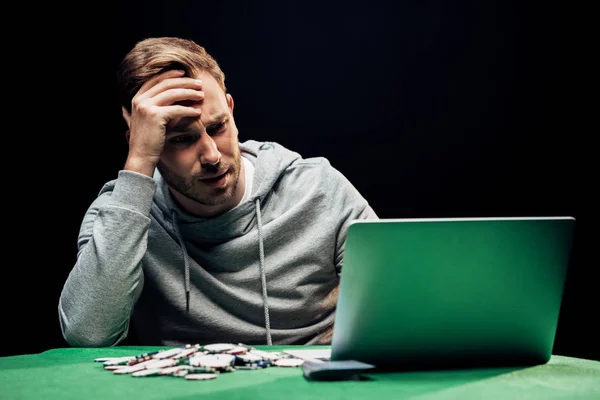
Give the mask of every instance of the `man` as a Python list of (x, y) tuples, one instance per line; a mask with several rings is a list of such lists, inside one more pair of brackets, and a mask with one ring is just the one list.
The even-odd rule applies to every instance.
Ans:
[(242, 342), (249, 344), (330, 344), (347, 228), (353, 219), (377, 219), (374, 211), (348, 180), (322, 157), (306, 159), (276, 143), (248, 140), (240, 144), (233, 114), (234, 100), (226, 90), (224, 75), (216, 61), (197, 43), (179, 38), (152, 38), (139, 41), (122, 61), (119, 81), (130, 152), (117, 178), (105, 184), (85, 214), (79, 233), (77, 260), (64, 285), (57, 308), (63, 336), (70, 345), (102, 347), (118, 344), (127, 337), (131, 321), (141, 344), (170, 346), (188, 343)]

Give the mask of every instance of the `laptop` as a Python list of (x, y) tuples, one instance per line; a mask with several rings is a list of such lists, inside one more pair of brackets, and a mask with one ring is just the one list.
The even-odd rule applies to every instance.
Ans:
[(454, 218), (432, 219), (383, 219), (375, 221), (356, 220), (349, 226), (340, 284), (339, 296), (329, 357), (321, 353), (310, 357), (329, 361), (356, 360), (375, 365), (378, 370), (411, 370), (539, 365), (548, 362), (552, 353), (567, 270), (570, 262), (575, 220), (571, 216), (546, 217)]

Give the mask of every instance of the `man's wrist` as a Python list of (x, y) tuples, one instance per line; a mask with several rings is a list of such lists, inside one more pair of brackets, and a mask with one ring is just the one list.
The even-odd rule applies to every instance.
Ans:
[(136, 211), (145, 216), (149, 215), (153, 199), (157, 186), (156, 181), (150, 177), (130, 170), (121, 170), (118, 174), (118, 178), (113, 189), (111, 197), (113, 204), (122, 208)]
[(156, 166), (156, 162), (150, 161), (146, 159), (139, 158), (129, 156), (123, 168), (123, 170), (133, 171), (151, 177), (153, 176)]

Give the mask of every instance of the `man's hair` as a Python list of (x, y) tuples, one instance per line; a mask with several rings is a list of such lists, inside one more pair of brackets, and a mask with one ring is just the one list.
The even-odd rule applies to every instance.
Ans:
[(117, 74), (117, 82), (121, 104), (131, 113), (131, 100), (143, 84), (152, 77), (168, 70), (181, 69), (185, 71), (185, 76), (193, 77), (206, 70), (214, 78), (222, 89), (226, 91), (224, 74), (217, 62), (204, 48), (191, 40), (173, 37), (158, 37), (144, 39), (138, 42), (123, 59)]

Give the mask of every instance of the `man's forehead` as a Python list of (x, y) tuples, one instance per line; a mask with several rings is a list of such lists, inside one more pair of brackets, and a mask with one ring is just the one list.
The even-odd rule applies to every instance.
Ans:
[(225, 102), (213, 102), (207, 101), (206, 97), (205, 100), (201, 103), (200, 107), (202, 111), (200, 119), (205, 126), (208, 124), (220, 122), (229, 115), (229, 109)]
[[(214, 113), (208, 114), (203, 112), (200, 119), (202, 124), (207, 128), (211, 126), (225, 121), (230, 114), (226, 111), (217, 111), (216, 109)], [(170, 125), (170, 131), (175, 131), (184, 130), (194, 124), (198, 124), (198, 120), (196, 118), (188, 117), (183, 117), (172, 121)]]
[(204, 93), (204, 101), (201, 103), (205, 106), (202, 111), (212, 116), (215, 112), (219, 112), (223, 108), (227, 109), (227, 99), (224, 91), (217, 82), (214, 77), (207, 72), (203, 72), (195, 78), (202, 80), (202, 90)]

